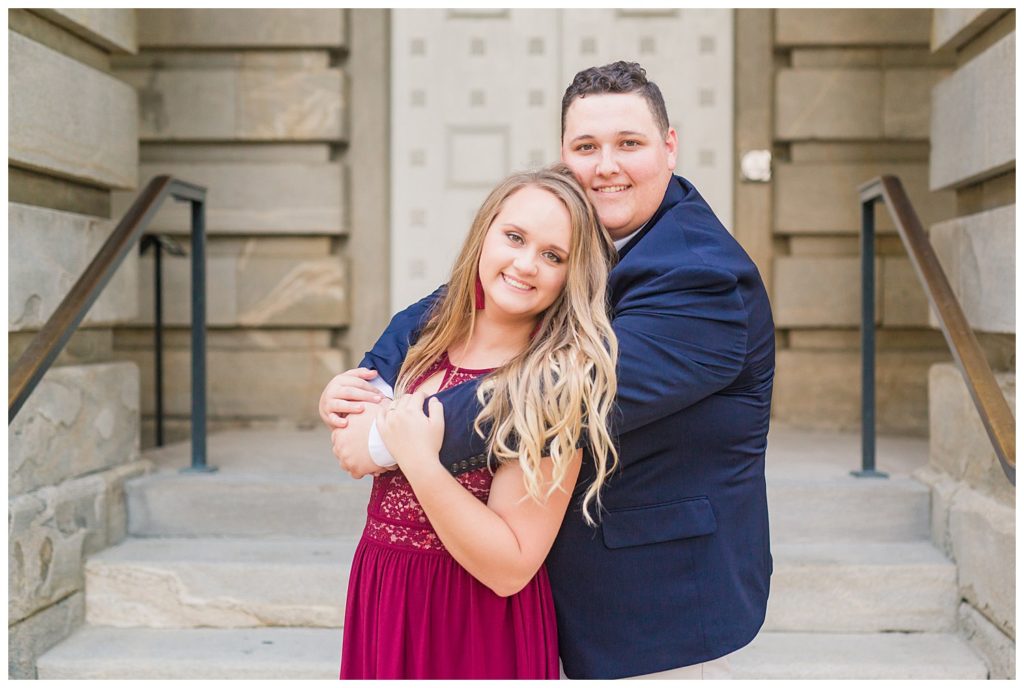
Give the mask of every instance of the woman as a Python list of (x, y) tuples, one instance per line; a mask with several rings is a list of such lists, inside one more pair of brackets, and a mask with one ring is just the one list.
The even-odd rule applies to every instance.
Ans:
[[(586, 489), (584, 517), (600, 510), (599, 489), (617, 457), (606, 427), (615, 392), (615, 339), (606, 312), (605, 285), (614, 250), (582, 190), (564, 165), (511, 176), (494, 189), (479, 210), (448, 282), (417, 342), (409, 349), (397, 381), (398, 399), (372, 413), (353, 415), (341, 441), (363, 447), (372, 420), (400, 469), (375, 475), (366, 526), (351, 567), (340, 678), (473, 679), (559, 678), (554, 605), (543, 562), (558, 531), (579, 473), (584, 442), (598, 467), (597, 480)], [(423, 413), (424, 397), (477, 378), (481, 407), (476, 430), (487, 438), (491, 464), (454, 476), (438, 461), (444, 423), (440, 403), (431, 397), (428, 416)]]

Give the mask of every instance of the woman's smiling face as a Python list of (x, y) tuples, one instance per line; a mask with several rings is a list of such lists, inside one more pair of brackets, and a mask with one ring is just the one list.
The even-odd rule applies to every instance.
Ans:
[(527, 186), (512, 194), (506, 199), (485, 236), (479, 263), (479, 274), (485, 297), (485, 308), (494, 316), (534, 320), (557, 299), (566, 284), (571, 235), (571, 217), (565, 205), (552, 193), (534, 186)]

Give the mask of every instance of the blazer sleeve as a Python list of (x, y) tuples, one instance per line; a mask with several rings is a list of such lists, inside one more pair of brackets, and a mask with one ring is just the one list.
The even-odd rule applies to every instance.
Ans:
[(433, 306), (447, 288), (443, 285), (432, 293), (394, 315), (387, 327), (375, 343), (372, 349), (364, 354), (359, 366), (376, 370), (384, 381), (393, 387), (397, 380), (397, 376), (410, 346), (418, 337)]
[(613, 310), (612, 325), (618, 339), (618, 389), (613, 427), (615, 434), (627, 433), (681, 410), (723, 389), (739, 375), (746, 357), (747, 337), (747, 316), (736, 277), (727, 271), (702, 264), (690, 264), (668, 269), (652, 278), (636, 280), (626, 291)]

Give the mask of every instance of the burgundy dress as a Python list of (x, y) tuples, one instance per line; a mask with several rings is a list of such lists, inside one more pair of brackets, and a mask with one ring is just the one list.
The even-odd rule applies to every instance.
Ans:
[[(521, 592), (503, 599), (477, 580), (449, 554), (431, 525), (406, 478), (399, 469), (375, 477), (367, 510), (367, 523), (356, 550), (349, 578), (340, 675), (340, 679), (559, 679), (556, 621), (549, 580), (543, 566)], [(445, 369), (442, 390), (491, 371), (454, 369), (444, 355), (411, 386), (412, 391), (439, 370)], [(456, 480), (485, 504), (488, 499), (492, 476), (486, 467), (460, 474)]]

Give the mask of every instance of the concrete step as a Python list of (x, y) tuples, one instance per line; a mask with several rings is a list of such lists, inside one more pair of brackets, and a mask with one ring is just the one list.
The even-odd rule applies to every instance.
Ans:
[(292, 540), (132, 538), (89, 559), (86, 564), (86, 621), (95, 626), (177, 628), (202, 627), (229, 628), (274, 626), (341, 628), (350, 567), (357, 540), (353, 539), (296, 539)]
[(927, 540), (930, 536), (930, 489), (911, 477), (893, 476), (887, 479), (859, 479), (851, 476), (823, 477), (766, 477), (771, 541), (775, 543), (858, 542), (905, 542)]
[(803, 430), (776, 423), (769, 433), (765, 467), (772, 543), (856, 542), (906, 542), (930, 539), (930, 490), (910, 475), (928, 462), (928, 441), (922, 438), (881, 436), (877, 442), (877, 468), (889, 474), (887, 479), (852, 477), (849, 472), (861, 467), (861, 439), (859, 434)]
[(950, 632), (956, 630), (957, 582), (956, 566), (929, 542), (905, 543), (840, 543), (776, 544), (772, 547), (774, 566), (767, 615), (763, 631), (850, 633), (901, 631)]
[(953, 633), (887, 633), (853, 634), (775, 633), (762, 632), (748, 645), (729, 657), (735, 679), (987, 679), (988, 671), (984, 663), (968, 646), (966, 642)]
[(39, 679), (338, 679), (342, 633), (340, 629), (281, 628), (241, 629), (119, 629), (86, 626), (39, 658), (37, 663)]
[(130, 535), (145, 537), (331, 537), (359, 535), (363, 529), (371, 479), (353, 480), (339, 468), (331, 452), (327, 430), (306, 431), (232, 431), (208, 437), (208, 463), (219, 468), (215, 474), (183, 474), (178, 471), (190, 463), (190, 443), (183, 443), (144, 453), (160, 468), (156, 473), (126, 484)]

